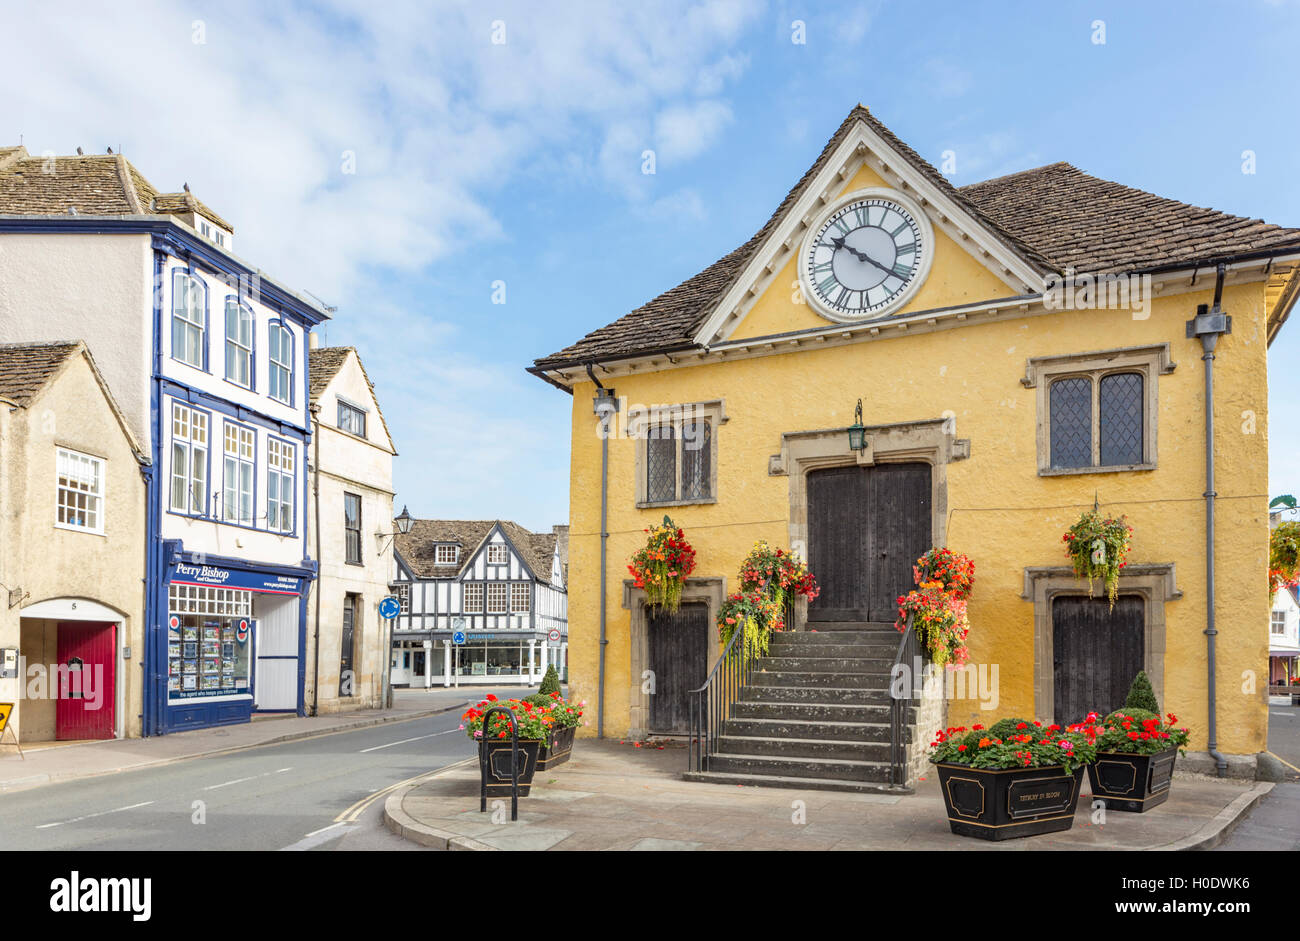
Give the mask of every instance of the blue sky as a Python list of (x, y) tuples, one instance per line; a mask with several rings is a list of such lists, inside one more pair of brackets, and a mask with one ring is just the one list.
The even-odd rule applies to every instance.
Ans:
[[(236, 251), (292, 286), (311, 291), (340, 308), (324, 339), (360, 349), (401, 452), (395, 471), (398, 499), (420, 517), (506, 517), (540, 530), (567, 519), (569, 397), (522, 371), (535, 358), (555, 351), (688, 277), (751, 237), (859, 100), (934, 164), (954, 150), (957, 185), (1064, 159), (1090, 173), (1200, 205), (1300, 227), (1299, 142), (1287, 69), (1300, 35), (1300, 3), (1007, 3), (650, 2), (222, 3), (141, 0), (129, 9), (99, 3), (27, 6), (0, 38), (9, 84), (0, 105), (0, 141), (60, 153), (121, 148), (156, 186), (172, 191), (184, 183), (236, 226)], [(1300, 492), (1300, 440), (1287, 417), (1300, 409), (1300, 324), (1291, 325), (1270, 350), (1271, 492)], [(645, 149), (656, 151), (656, 174), (641, 173)], [(1255, 153), (1256, 173), (1241, 172), (1245, 150)], [(795, 20), (805, 23), (803, 44), (792, 42)], [(506, 303), (491, 302), (501, 280)]]

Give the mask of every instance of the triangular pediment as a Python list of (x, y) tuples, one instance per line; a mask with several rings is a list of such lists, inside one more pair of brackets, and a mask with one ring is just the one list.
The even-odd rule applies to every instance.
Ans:
[[(860, 106), (855, 108), (796, 190), (792, 192), (767, 226), (743, 267), (695, 332), (694, 342), (706, 346), (732, 339), (772, 336), (877, 320), (958, 305), (1039, 294), (1052, 267), (1046, 259), (1010, 236), (961, 196), (948, 180)], [(928, 256), (903, 293), (877, 310), (837, 311), (809, 286), (808, 255), (822, 226), (841, 208), (875, 198), (890, 201), (907, 208), (924, 234)], [(868, 291), (859, 292), (860, 307), (867, 308)]]

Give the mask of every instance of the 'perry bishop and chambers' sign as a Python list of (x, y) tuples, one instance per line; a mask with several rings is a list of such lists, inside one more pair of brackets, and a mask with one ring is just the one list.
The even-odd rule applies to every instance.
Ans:
[(301, 579), (293, 577), (239, 569), (232, 569), (203, 564), (194, 564), (179, 562), (175, 567), (171, 583), (226, 588), (260, 592), (298, 595), (301, 590)]

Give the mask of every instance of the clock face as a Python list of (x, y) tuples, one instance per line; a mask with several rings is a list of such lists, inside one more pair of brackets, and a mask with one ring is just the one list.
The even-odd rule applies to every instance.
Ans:
[(810, 236), (805, 246), (801, 273), (805, 290), (826, 313), (838, 320), (852, 320), (876, 314), (900, 302), (919, 283), (928, 265), (928, 226), (919, 210), (914, 212), (893, 197), (872, 195), (855, 198), (836, 208)]

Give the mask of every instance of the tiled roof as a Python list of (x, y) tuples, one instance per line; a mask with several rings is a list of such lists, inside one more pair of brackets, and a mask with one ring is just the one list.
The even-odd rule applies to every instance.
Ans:
[(1290, 245), (1300, 247), (1300, 231), (1191, 205), (1089, 175), (1062, 162), (963, 187), (960, 191), (992, 218), (1039, 248), (1060, 272), (1069, 266), (1080, 272), (1108, 272), (1141, 270)]
[(230, 224), (188, 192), (160, 194), (130, 162), (120, 155), (32, 156), (22, 147), (2, 147), (0, 151), (0, 214), (66, 215), (72, 209), (83, 215), (172, 214), (198, 213), (224, 229), (234, 232)]
[(395, 449), (395, 442), (388, 427), (372, 383), (358, 353), (354, 347), (322, 347), (309, 350), (309, 393), (312, 401), (316, 402), (346, 361), (349, 354), (356, 356), (358, 366), (369, 387), (379, 418), (390, 443)]
[(349, 353), (354, 349), (349, 347), (326, 348), (313, 348), (309, 350), (309, 388), (310, 396), (313, 401), (317, 400), (345, 362)]
[(773, 215), (749, 241), (695, 276), (575, 343), (534, 363), (533, 372), (621, 357), (694, 348), (693, 336), (782, 219), (824, 167), (845, 137), (859, 120), (894, 148), (912, 167), (1039, 272), (1135, 270), (1175, 262), (1203, 261), (1237, 253), (1284, 246), (1300, 247), (1300, 232), (1181, 203), (1086, 175), (1067, 164), (1056, 164), (958, 189), (860, 105), (852, 111), (805, 174), (783, 200)]
[(24, 408), (60, 369), (68, 357), (78, 352), (81, 344), (74, 342), (52, 342), (48, 343), (30, 343), (0, 344), (0, 397)]
[[(465, 521), (447, 520), (413, 520), (411, 533), (395, 536), (395, 547), (403, 560), (419, 578), (450, 578), (458, 576), (469, 563), (472, 557), (494, 526), (499, 523), (505, 534), (540, 580), (549, 582), (556, 535), (533, 533), (510, 521), (492, 520)], [(453, 565), (437, 565), (435, 547), (439, 543), (460, 545), (460, 562)]]

